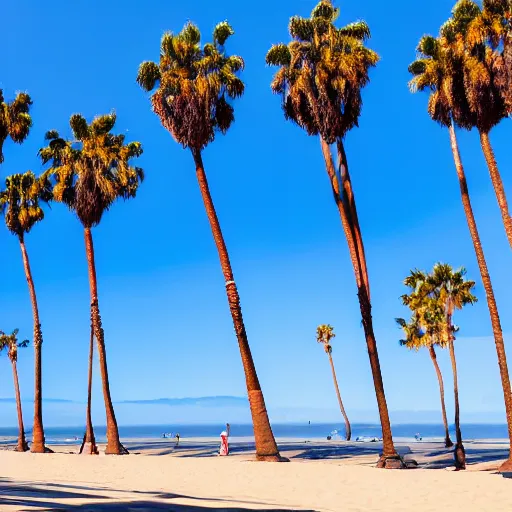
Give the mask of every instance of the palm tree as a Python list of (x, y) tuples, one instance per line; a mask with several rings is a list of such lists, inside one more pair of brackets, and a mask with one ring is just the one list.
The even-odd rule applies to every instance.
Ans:
[(345, 421), (346, 434), (345, 436), (347, 441), (350, 441), (351, 437), (351, 426), (342, 401), (336, 376), (336, 374), (332, 357), (332, 348), (331, 341), (335, 336), (332, 325), (321, 325), (317, 327), (317, 342), (322, 343), (324, 347), (324, 349), (328, 356), (332, 372), (334, 383), (340, 409)]
[(510, 445), (509, 459), (501, 466), (500, 471), (508, 471), (512, 469), (512, 395), (502, 329), (491, 280), (472, 207), (466, 178), (458, 146), (454, 123), (464, 127), (471, 126), (471, 114), (464, 90), (463, 67), (459, 59), (438, 39), (431, 36), (423, 36), (418, 46), (418, 59), (409, 66), (409, 72), (415, 76), (410, 83), (411, 92), (430, 90), (428, 113), (432, 119), (449, 130), (451, 147), (460, 188), (462, 202), (474, 248), (486, 296), (496, 348), (504, 396)]
[(91, 410), (92, 402), (92, 374), (93, 358), (94, 336), (94, 328), (91, 323), (90, 335), (88, 369), (88, 392), (87, 397), (86, 420), (86, 430), (82, 444), (78, 453), (90, 454), (95, 455), (99, 454), (96, 444), (95, 439), (94, 431), (92, 423), (92, 414)]
[(257, 460), (282, 461), (270, 424), (263, 395), (252, 356), (243, 319), (239, 296), (226, 246), (209, 188), (202, 159), (202, 151), (215, 137), (218, 132), (225, 134), (234, 120), (234, 110), (229, 101), (241, 97), (244, 91), (244, 84), (237, 74), (245, 66), (241, 56), (226, 54), (225, 44), (234, 31), (227, 22), (220, 22), (213, 31), (213, 42), (200, 46), (201, 37), (199, 28), (188, 22), (179, 34), (165, 33), (161, 41), (159, 63), (143, 62), (138, 70), (137, 82), (147, 92), (155, 90), (151, 97), (152, 108), (164, 126), (178, 143), (191, 151), (201, 194), (217, 249), (224, 278), (228, 302), (240, 350), (245, 375), (256, 445)]
[(512, 6), (510, 0), (482, 0), (482, 9), (477, 11), (473, 7), (471, 11), (477, 16), (470, 16), (470, 22), (466, 36), (466, 40), (471, 46), (484, 44), (490, 46), (495, 52), (495, 58), (492, 70), (494, 83), (502, 97), (508, 114), (512, 114)]
[(448, 448), (453, 446), (449, 433), (444, 394), (444, 384), (435, 349), (435, 345), (445, 348), (447, 344), (445, 337), (444, 316), (438, 307), (425, 297), (420, 301), (415, 301), (415, 293), (419, 285), (427, 279), (426, 273), (414, 269), (403, 283), (410, 288), (410, 295), (402, 295), (402, 302), (413, 310), (411, 319), (408, 323), (402, 318), (397, 318), (396, 322), (404, 331), (405, 339), (400, 340), (400, 344), (411, 350), (417, 351), (423, 347), (427, 347), (437, 375), (440, 393), (442, 415), (445, 432), (445, 447)]
[[(369, 81), (369, 71), (378, 61), (378, 55), (363, 44), (370, 36), (369, 26), (363, 21), (351, 23), (341, 28), (334, 26), (340, 11), (327, 0), (321, 0), (313, 10), (310, 18), (292, 17), (288, 26), (292, 40), (288, 45), (278, 44), (271, 47), (266, 56), (267, 64), (279, 67), (271, 84), (273, 92), (281, 95), (285, 117), (305, 129), (308, 134), (319, 136), (327, 172), (348, 245), (355, 276), (361, 313), (381, 422), (383, 439), (383, 453), (378, 463), (378, 467), (401, 468), (404, 464), (394, 447), (372, 320), (369, 281), (365, 254), (343, 142), (343, 138), (352, 128), (357, 126), (362, 106), (361, 90)], [(338, 170), (334, 167), (330, 145), (336, 143), (338, 153)]]
[(76, 214), (83, 227), (88, 267), (91, 301), (91, 322), (97, 342), (106, 413), (107, 429), (107, 441), (106, 454), (123, 454), (128, 453), (120, 442), (116, 419), (110, 393), (104, 334), (99, 308), (97, 282), (92, 233), (91, 229), (100, 224), (102, 217), (118, 198), (128, 199), (135, 197), (138, 187), (144, 176), (141, 168), (130, 166), (131, 159), (142, 155), (142, 145), (138, 142), (125, 143), (125, 135), (115, 135), (111, 133), (116, 121), (115, 113), (96, 117), (89, 125), (83, 116), (76, 114), (70, 117), (70, 124), (76, 143), (61, 138), (57, 131), (50, 131), (46, 135), (48, 146), (40, 150), (39, 154), (44, 164), (51, 163), (46, 175), (54, 177), (53, 199), (63, 203)]
[(32, 124), (32, 120), (29, 112), (32, 101), (29, 95), (25, 93), (18, 93), (13, 101), (9, 103), (5, 101), (2, 88), (0, 91), (0, 163), (4, 162), (3, 145), (8, 136), (16, 143), (21, 143), (27, 138)]
[(19, 343), (17, 339), (18, 329), (15, 329), (9, 336), (2, 331), (0, 331), (0, 352), (6, 347), (8, 351), (8, 356), (11, 362), (13, 374), (17, 410), (18, 422), (18, 439), (15, 451), (22, 452), (28, 451), (29, 449), (25, 436), (22, 412), (22, 407), (20, 395), (18, 375), (17, 368), (18, 348), (23, 348), (28, 345), (29, 341), (25, 340)]
[(499, 84), (499, 70), (504, 69), (503, 58), (498, 47), (500, 39), (494, 33), (493, 25), (499, 21), (495, 16), (484, 15), (478, 4), (472, 0), (459, 0), (452, 11), (452, 18), (443, 26), (441, 31), (445, 44), (464, 61), (464, 86), (470, 110), (473, 115), (472, 124), (479, 131), (481, 146), (484, 154), (500, 209), (506, 233), (510, 245), (512, 248), (512, 219), (510, 215), (506, 195), (489, 136), (491, 129), (508, 116), (505, 100), (500, 91)]
[(39, 202), (47, 202), (52, 198), (51, 185), (45, 177), (37, 178), (33, 172), (29, 171), (23, 174), (15, 174), (7, 178), (5, 189), (0, 192), (0, 208), (5, 217), (6, 225), (10, 232), (18, 238), (20, 244), (25, 274), (27, 281), (31, 301), (33, 317), (33, 340), (35, 359), (35, 382), (33, 439), (31, 449), (32, 453), (40, 453), (51, 452), (45, 445), (42, 411), (42, 347), (43, 339), (36, 293), (27, 250), (25, 244), (25, 237), (36, 223), (40, 222), (45, 216)]
[(462, 436), (460, 426), (457, 370), (455, 353), (454, 349), (455, 333), (458, 329), (453, 323), (452, 319), (455, 309), (461, 310), (466, 305), (475, 303), (478, 299), (471, 293), (476, 282), (465, 280), (466, 269), (462, 268), (454, 271), (450, 265), (438, 263), (434, 267), (432, 272), (428, 277), (424, 285), (427, 292), (442, 309), (445, 315), (445, 339), (447, 339), (452, 367), (454, 383), (455, 415), (456, 440), (455, 455), (455, 460), (457, 469), (465, 469), (465, 451), (462, 442)]

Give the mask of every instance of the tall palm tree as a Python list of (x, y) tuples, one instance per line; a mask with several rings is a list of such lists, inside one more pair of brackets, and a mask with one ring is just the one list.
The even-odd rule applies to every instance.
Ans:
[(39, 178), (29, 171), (23, 174), (14, 174), (6, 179), (5, 188), (0, 193), (0, 208), (5, 217), (6, 225), (10, 232), (18, 238), (20, 245), (25, 274), (27, 281), (31, 301), (33, 318), (33, 341), (35, 358), (35, 380), (33, 439), (31, 449), (32, 453), (42, 453), (52, 451), (45, 447), (42, 408), (42, 347), (43, 339), (35, 288), (28, 255), (25, 243), (25, 236), (30, 232), (34, 225), (44, 219), (44, 213), (39, 202), (48, 202), (52, 197), (51, 186), (47, 179), (43, 177)]
[(499, 21), (496, 16), (490, 17), (485, 15), (477, 3), (472, 0), (459, 0), (452, 11), (452, 16), (443, 26), (441, 32), (446, 45), (464, 61), (464, 84), (466, 96), (473, 116), (472, 124), (479, 132), (481, 145), (489, 171), (501, 213), (507, 237), (512, 248), (512, 219), (510, 215), (506, 194), (490, 140), (490, 130), (508, 116), (505, 99), (500, 90), (499, 83), (499, 76), (500, 70), (504, 69), (503, 60), (499, 46), (500, 39), (493, 33), (492, 26)]
[[(297, 124), (309, 134), (319, 136), (327, 172), (347, 242), (355, 276), (361, 313), (381, 422), (383, 439), (383, 453), (378, 463), (379, 467), (400, 468), (405, 466), (394, 447), (372, 320), (369, 281), (365, 254), (343, 142), (343, 138), (352, 128), (357, 126), (362, 106), (361, 90), (369, 81), (369, 71), (378, 61), (378, 55), (364, 45), (370, 34), (369, 26), (363, 21), (351, 23), (341, 28), (334, 26), (340, 12), (327, 0), (321, 0), (313, 10), (310, 18), (292, 17), (289, 26), (291, 43), (273, 45), (266, 55), (267, 64), (279, 67), (271, 84), (273, 92), (281, 95), (285, 118)], [(330, 145), (336, 143), (338, 155), (338, 170), (334, 166)]]
[(88, 268), (91, 301), (90, 314), (97, 344), (106, 413), (107, 429), (107, 441), (106, 454), (123, 454), (128, 453), (119, 441), (119, 434), (110, 392), (104, 335), (99, 306), (97, 280), (92, 233), (92, 228), (99, 225), (105, 213), (118, 198), (128, 199), (135, 197), (138, 187), (144, 176), (141, 168), (132, 166), (129, 161), (142, 154), (142, 145), (138, 142), (125, 143), (125, 135), (116, 135), (111, 133), (116, 121), (115, 113), (96, 117), (89, 125), (83, 116), (76, 114), (70, 117), (70, 125), (76, 142), (65, 140), (55, 131), (50, 131), (45, 135), (49, 145), (38, 152), (44, 164), (51, 163), (46, 175), (51, 176), (55, 182), (53, 193), (54, 200), (63, 203), (76, 214), (83, 227)]
[(94, 328), (91, 323), (90, 335), (88, 369), (88, 391), (87, 396), (86, 419), (86, 430), (81, 447), (78, 453), (91, 454), (95, 455), (99, 454), (95, 439), (94, 431), (92, 423), (92, 380), (94, 337)]
[(0, 352), (6, 347), (8, 351), (8, 356), (11, 362), (13, 374), (17, 410), (18, 422), (18, 439), (15, 451), (22, 452), (28, 451), (29, 449), (25, 436), (24, 426), (22, 412), (22, 408), (19, 385), (17, 368), (18, 348), (28, 347), (29, 341), (25, 340), (19, 343), (17, 337), (19, 331), (16, 328), (9, 336), (2, 331), (0, 331)]
[(29, 95), (25, 93), (18, 93), (13, 101), (9, 103), (5, 101), (2, 88), (0, 90), (0, 163), (4, 162), (3, 147), (5, 140), (9, 137), (16, 143), (21, 143), (27, 138), (32, 124), (32, 120), (29, 112), (32, 101)]
[(263, 395), (252, 356), (243, 320), (239, 297), (227, 249), (211, 195), (202, 159), (202, 151), (215, 137), (218, 132), (225, 134), (234, 120), (234, 110), (229, 101), (243, 96), (244, 84), (237, 74), (244, 68), (244, 60), (239, 56), (226, 54), (225, 44), (234, 31), (227, 22), (220, 22), (213, 31), (213, 42), (201, 46), (200, 29), (188, 22), (179, 34), (165, 33), (161, 41), (159, 63), (143, 62), (140, 66), (136, 82), (147, 92), (155, 90), (151, 97), (152, 108), (164, 126), (178, 143), (191, 151), (201, 194), (217, 249), (224, 278), (228, 301), (243, 364), (256, 442), (256, 455), (258, 460), (275, 461), (283, 460), (280, 456), (270, 424)]
[(492, 70), (494, 82), (505, 103), (508, 114), (512, 114), (512, 5), (511, 0), (482, 0), (482, 8), (475, 16), (471, 16), (470, 22), (466, 36), (466, 40), (471, 46), (485, 44), (489, 46), (494, 50), (496, 57)]
[(436, 372), (439, 385), (442, 415), (445, 432), (445, 447), (449, 448), (453, 446), (449, 433), (449, 429), (446, 411), (443, 379), (435, 350), (435, 345), (445, 349), (447, 345), (444, 323), (445, 319), (439, 307), (434, 307), (433, 302), (426, 297), (420, 301), (415, 301), (416, 290), (428, 278), (424, 272), (414, 269), (409, 276), (404, 280), (404, 284), (410, 288), (410, 294), (402, 296), (402, 303), (412, 308), (413, 313), (409, 322), (400, 317), (396, 319), (397, 324), (401, 327), (405, 335), (405, 339), (400, 340), (400, 344), (408, 349), (417, 351), (421, 348), (427, 348)]
[(411, 92), (429, 90), (430, 94), (428, 112), (431, 118), (449, 130), (451, 147), (460, 188), (462, 202), (486, 295), (498, 360), (504, 396), (510, 445), (509, 459), (500, 467), (502, 471), (512, 470), (512, 394), (502, 329), (491, 280), (472, 207), (466, 178), (458, 146), (454, 123), (464, 127), (471, 126), (472, 119), (464, 88), (463, 65), (454, 53), (440, 39), (430, 36), (423, 36), (418, 46), (418, 58), (409, 67), (409, 71), (414, 76), (410, 83)]
[(331, 341), (335, 336), (332, 325), (321, 325), (317, 327), (317, 342), (323, 344), (325, 352), (327, 353), (329, 360), (333, 377), (335, 389), (337, 396), (340, 410), (344, 418), (346, 431), (346, 440), (350, 442), (351, 436), (351, 426), (342, 401), (337, 380), (336, 374), (332, 357), (332, 348)]

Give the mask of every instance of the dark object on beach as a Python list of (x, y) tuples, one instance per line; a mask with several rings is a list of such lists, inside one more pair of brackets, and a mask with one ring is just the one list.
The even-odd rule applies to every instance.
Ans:
[(327, 440), (329, 440), (329, 441), (333, 438), (330, 436), (331, 435), (327, 436)]
[(177, 441), (176, 446), (178, 446), (179, 445), (180, 435), (181, 434), (177, 433), (176, 436), (175, 435)]
[(408, 470), (409, 469), (413, 469), (418, 468), (418, 463), (416, 460), (412, 459), (404, 459), (405, 464)]
[(505, 472), (501, 472), (502, 476), (505, 478), (512, 479), (512, 471), (503, 471)]
[(454, 454), (454, 458), (456, 471), (463, 470), (467, 469), (466, 468), (466, 458), (465, 449), (462, 443), (457, 443), (455, 446)]

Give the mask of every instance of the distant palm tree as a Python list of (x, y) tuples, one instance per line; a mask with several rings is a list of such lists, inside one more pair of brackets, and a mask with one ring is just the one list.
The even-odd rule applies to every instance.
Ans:
[(19, 385), (17, 368), (18, 348), (27, 346), (29, 342), (27, 339), (19, 343), (17, 339), (18, 329), (15, 329), (9, 336), (2, 331), (0, 331), (0, 352), (6, 347), (8, 351), (8, 356), (11, 362), (12, 366), (14, 384), (18, 419), (18, 439), (15, 451), (22, 452), (28, 451), (29, 449), (25, 436), (22, 412), (22, 408)]
[(440, 393), (442, 415), (445, 432), (445, 447), (449, 448), (453, 446), (450, 436), (445, 403), (443, 377), (437, 360), (437, 356), (435, 350), (436, 345), (444, 348), (448, 345), (444, 335), (445, 329), (444, 325), (445, 319), (442, 310), (425, 297), (423, 301), (415, 302), (414, 297), (417, 287), (427, 279), (426, 273), (415, 270), (404, 280), (404, 284), (411, 289), (410, 295), (403, 295), (402, 298), (404, 305), (409, 305), (413, 304), (413, 313), (410, 321), (408, 322), (402, 318), (397, 318), (396, 321), (403, 330), (405, 335), (404, 339), (400, 340), (400, 344), (411, 350), (417, 351), (423, 347), (427, 347), (437, 375)]
[(21, 143), (27, 138), (32, 124), (32, 120), (29, 112), (32, 101), (29, 95), (25, 93), (18, 93), (13, 101), (9, 103), (5, 101), (2, 88), (0, 91), (0, 163), (4, 162), (3, 147), (6, 137), (10, 137), (15, 143)]
[(417, 48), (419, 54), (418, 59), (409, 66), (409, 72), (415, 76), (410, 83), (411, 92), (428, 90), (430, 94), (428, 112), (431, 118), (449, 130), (451, 147), (460, 188), (462, 202), (474, 248), (486, 296), (497, 353), (505, 404), (510, 446), (509, 459), (501, 466), (500, 471), (512, 471), (512, 394), (502, 329), (490, 276), (472, 207), (466, 178), (458, 146), (454, 123), (466, 128), (472, 126), (471, 112), (465, 95), (463, 71), (463, 61), (447, 49), (442, 40), (431, 36), (423, 36)]
[(47, 202), (52, 199), (51, 185), (45, 177), (37, 178), (33, 172), (29, 171), (23, 174), (14, 174), (6, 179), (6, 186), (0, 193), (0, 208), (5, 217), (6, 225), (10, 232), (18, 238), (20, 244), (25, 274), (27, 281), (31, 301), (33, 317), (33, 340), (35, 359), (35, 381), (33, 439), (31, 449), (33, 453), (52, 452), (45, 445), (42, 410), (42, 347), (43, 339), (35, 287), (25, 244), (25, 237), (31, 230), (33, 226), (44, 218), (44, 213), (39, 202)]
[(142, 155), (142, 145), (138, 142), (125, 143), (125, 136), (110, 133), (117, 121), (114, 113), (97, 117), (89, 124), (79, 113), (70, 117), (70, 124), (76, 143), (61, 138), (56, 131), (51, 131), (46, 134), (48, 146), (40, 150), (39, 154), (44, 164), (51, 163), (46, 175), (53, 177), (55, 184), (53, 191), (53, 199), (63, 203), (76, 214), (84, 229), (85, 246), (88, 265), (91, 302), (91, 322), (97, 342), (107, 421), (107, 441), (106, 454), (124, 454), (128, 452), (120, 443), (119, 434), (110, 392), (104, 335), (99, 308), (96, 272), (93, 241), (91, 229), (100, 224), (103, 215), (113, 204), (119, 198), (127, 199), (135, 197), (138, 187), (144, 176), (141, 168), (130, 166), (131, 159)]
[(91, 323), (89, 349), (88, 372), (88, 392), (87, 397), (86, 420), (86, 430), (81, 447), (79, 451), (80, 454), (84, 453), (89, 454), (99, 454), (98, 449), (96, 445), (94, 431), (92, 423), (92, 413), (91, 409), (92, 403), (92, 379), (94, 338), (94, 329)]
[(148, 92), (156, 89), (151, 98), (152, 107), (162, 124), (183, 147), (191, 150), (200, 190), (217, 249), (224, 278), (227, 296), (243, 364), (255, 436), (257, 460), (282, 461), (270, 424), (263, 395), (251, 353), (243, 319), (239, 296), (226, 246), (209, 187), (202, 158), (202, 150), (213, 141), (218, 132), (225, 134), (234, 120), (234, 110), (229, 101), (243, 96), (244, 84), (237, 74), (244, 68), (244, 60), (238, 55), (226, 55), (225, 44), (228, 38), (235, 33), (227, 22), (220, 22), (213, 31), (213, 42), (201, 46), (200, 29), (188, 22), (179, 34), (165, 33), (161, 41), (159, 64), (145, 61), (140, 65), (137, 80), (142, 89)]
[[(383, 441), (383, 452), (377, 467), (401, 468), (405, 465), (394, 446), (372, 319), (369, 280), (362, 236), (357, 214), (354, 193), (349, 174), (343, 139), (350, 130), (357, 126), (362, 107), (361, 91), (369, 81), (369, 70), (376, 65), (379, 59), (377, 54), (366, 47), (365, 43), (370, 36), (370, 29), (364, 21), (358, 21), (337, 29), (335, 22), (339, 15), (339, 9), (334, 8), (331, 1), (321, 0), (313, 10), (309, 19), (295, 16), (290, 19), (289, 30), (292, 41), (288, 44), (277, 44), (272, 46), (266, 56), (267, 64), (279, 67), (271, 84), (273, 92), (282, 96), (285, 119), (293, 121), (309, 134), (319, 136), (327, 172), (347, 242), (355, 276), (362, 319), (381, 422)], [(338, 156), (338, 170), (334, 165), (330, 145), (336, 144)]]
[(512, 219), (509, 212), (506, 194), (490, 140), (489, 134), (492, 128), (508, 117), (507, 105), (505, 99), (512, 93), (501, 94), (500, 88), (501, 72), (506, 68), (500, 45), (503, 38), (506, 25), (502, 14), (489, 13), (489, 5), (498, 6), (504, 2), (487, 2), (485, 13), (474, 0), (459, 0), (452, 11), (452, 16), (443, 26), (441, 30), (443, 41), (447, 48), (463, 62), (464, 89), (472, 116), (471, 123), (479, 132), (481, 144), (495, 192), (510, 246), (512, 247)]
[(350, 441), (351, 437), (351, 426), (342, 401), (336, 376), (336, 374), (332, 357), (332, 346), (330, 342), (335, 336), (332, 325), (321, 325), (317, 327), (317, 342), (322, 343), (324, 347), (324, 349), (328, 356), (332, 372), (334, 383), (340, 409), (345, 421), (346, 434), (345, 436), (347, 441)]

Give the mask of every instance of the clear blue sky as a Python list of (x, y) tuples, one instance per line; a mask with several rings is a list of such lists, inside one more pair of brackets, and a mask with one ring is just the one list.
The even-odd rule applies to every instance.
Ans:
[[(54, 128), (67, 134), (69, 115), (79, 111), (88, 118), (115, 109), (119, 118), (115, 129), (144, 144), (144, 154), (139, 162), (148, 176), (135, 200), (115, 205), (94, 233), (101, 309), (105, 331), (113, 400), (214, 395), (244, 395), (245, 384), (216, 252), (195, 179), (192, 159), (161, 126), (135, 79), (140, 61), (158, 59), (160, 37), (165, 30), (178, 31), (188, 19), (198, 24), (206, 39), (217, 21), (228, 19), (237, 31), (227, 49), (245, 58), (246, 95), (236, 103), (236, 122), (226, 137), (220, 136), (204, 153), (205, 165), (239, 287), (250, 343), (270, 412), (286, 407), (323, 408), (338, 412), (326, 355), (315, 341), (315, 327), (322, 322), (335, 326), (334, 358), (347, 410), (377, 410), (350, 261), (317, 141), (283, 119), (279, 98), (272, 96), (269, 85), (274, 70), (265, 67), (265, 53), (272, 43), (288, 41), (287, 22), (293, 14), (308, 15), (316, 1), (207, 2), (61, 1), (12, 0), (2, 5), (4, 19), (19, 21), (5, 24), (0, 35), (0, 85), (8, 99), (19, 89), (32, 94), (34, 128), (22, 148), (7, 142), (0, 175), (42, 169), (36, 156), (46, 130)], [(454, 1), (384, 3), (341, 1), (341, 23), (364, 18), (373, 30), (370, 44), (382, 57), (364, 94), (364, 108), (359, 127), (347, 136), (346, 143), (370, 270), (375, 328), (390, 410), (438, 410), (438, 388), (428, 353), (413, 354), (400, 347), (394, 317), (405, 314), (398, 298), (404, 291), (401, 282), (411, 267), (429, 268), (438, 260), (467, 267), (470, 278), (476, 279), (479, 303), (455, 319), (461, 327), (458, 349), (462, 412), (503, 411), (503, 402), (486, 303), (460, 199), (447, 131), (434, 124), (426, 113), (427, 96), (409, 94), (407, 65), (414, 59), (416, 42), (425, 32), (435, 32), (448, 15)], [(82, 400), (86, 392), (89, 293), (82, 230), (77, 220), (60, 205), (55, 204), (26, 240), (37, 289), (44, 337), (44, 391), (45, 397)], [(511, 332), (510, 269), (511, 255), (476, 133), (460, 133), (460, 144), (505, 333)], [(29, 299), (17, 241), (3, 227), (0, 231), (3, 275), (0, 290), (0, 329), (20, 328), (22, 336), (31, 338), (32, 322)], [(511, 191), (509, 147), (511, 123), (507, 120), (491, 134), (507, 191)], [(21, 352), (19, 365), (23, 397), (32, 398), (32, 348)], [(13, 397), (10, 367), (5, 356), (0, 361), (0, 397)], [(448, 391), (451, 377), (447, 353), (440, 356)], [(102, 401), (96, 385), (95, 401)]]

